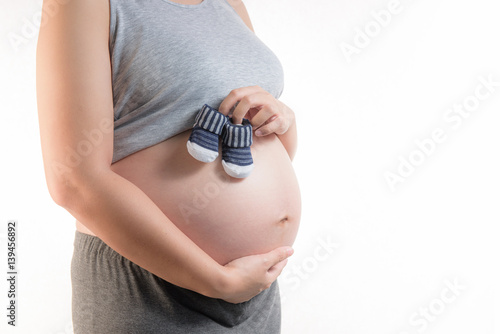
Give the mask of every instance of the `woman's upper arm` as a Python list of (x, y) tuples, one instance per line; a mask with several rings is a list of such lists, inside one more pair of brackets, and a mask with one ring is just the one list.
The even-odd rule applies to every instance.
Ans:
[(227, 0), (248, 27), (253, 33), (255, 31), (254, 30), (247, 10), (242, 0)]
[(36, 54), (36, 80), (37, 102), (42, 150), (47, 184), (52, 198), (61, 206), (69, 190), (74, 191), (82, 181), (94, 173), (110, 168), (113, 150), (113, 99), (111, 77), (111, 68), (108, 43), (109, 37), (109, 2), (105, 0), (71, 0), (61, 4), (53, 0), (43, 0), (42, 22), (38, 39)]

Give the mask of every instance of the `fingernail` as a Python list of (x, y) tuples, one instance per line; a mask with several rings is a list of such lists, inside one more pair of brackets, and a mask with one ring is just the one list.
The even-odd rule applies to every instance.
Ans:
[(260, 136), (262, 135), (262, 131), (260, 130), (256, 130), (255, 133), (255, 135)]
[(289, 248), (288, 250), (287, 248), (287, 255), (290, 256), (292, 255), (294, 251), (293, 248)]

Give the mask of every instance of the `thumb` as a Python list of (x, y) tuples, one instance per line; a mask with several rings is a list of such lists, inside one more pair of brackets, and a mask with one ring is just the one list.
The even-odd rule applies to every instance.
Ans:
[(276, 264), (268, 270), (268, 274), (272, 275), (273, 279), (273, 280), (277, 278), (279, 276), (286, 265), (288, 261), (288, 259), (286, 259)]
[[(268, 271), (272, 270), (273, 267), (287, 259), (287, 258), (293, 254), (293, 248), (292, 248), (288, 246), (284, 246), (275, 249), (268, 253), (267, 252), (266, 260), (266, 264)], [(286, 261), (283, 265), (283, 268), (286, 263)]]

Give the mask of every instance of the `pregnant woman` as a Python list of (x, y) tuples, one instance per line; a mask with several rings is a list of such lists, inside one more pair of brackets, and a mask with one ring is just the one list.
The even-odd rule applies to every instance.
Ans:
[[(297, 234), (301, 211), (299, 187), (291, 164), (297, 144), (294, 112), (278, 99), (283, 91), (283, 69), (275, 55), (255, 34), (243, 2), (234, 0), (44, 0), (42, 21), (37, 48), (37, 99), (45, 174), (50, 196), (77, 219), (71, 268), (73, 327), (76, 334), (166, 333), (280, 333), (281, 311), (277, 278), (293, 251), (291, 247)], [(189, 154), (187, 144), (197, 115), (205, 103), (229, 117), (234, 127), (247, 118), (253, 127), (253, 171), (245, 178), (233, 178), (223, 169), (221, 154), (211, 163), (200, 162)]]

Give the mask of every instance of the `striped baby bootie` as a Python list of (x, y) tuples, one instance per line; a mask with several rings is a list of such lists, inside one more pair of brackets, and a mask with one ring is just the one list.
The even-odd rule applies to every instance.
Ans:
[(219, 137), (221, 134), (223, 127), (228, 121), (228, 117), (206, 104), (205, 103), (195, 118), (195, 121), (192, 131), (187, 143), (188, 152), (196, 159), (203, 162), (211, 162), (215, 160), (219, 153)]
[(243, 119), (242, 124), (233, 124), (230, 117), (224, 125), (222, 133), (222, 164), (226, 173), (231, 176), (237, 178), (245, 178), (250, 174), (253, 168), (253, 161), (250, 147), (252, 144), (252, 127), (248, 119)]

